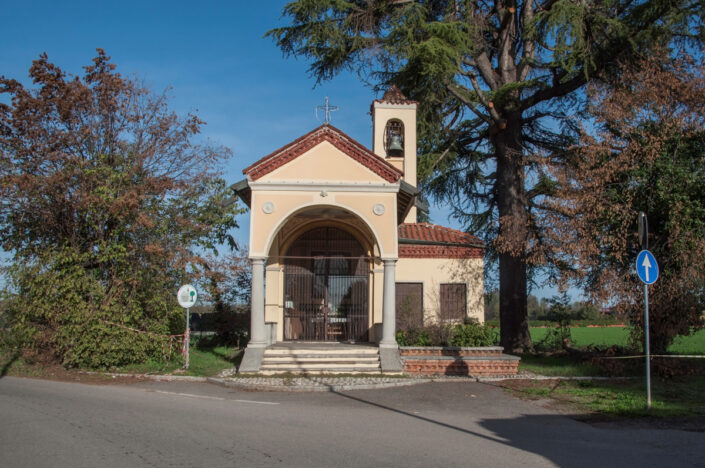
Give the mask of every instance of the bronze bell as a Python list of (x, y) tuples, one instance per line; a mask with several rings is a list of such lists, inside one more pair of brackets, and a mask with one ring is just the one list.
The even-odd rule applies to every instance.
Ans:
[(401, 136), (394, 133), (390, 135), (390, 142), (387, 153), (388, 153), (388, 156), (403, 156), (403, 152), (404, 148), (403, 148)]

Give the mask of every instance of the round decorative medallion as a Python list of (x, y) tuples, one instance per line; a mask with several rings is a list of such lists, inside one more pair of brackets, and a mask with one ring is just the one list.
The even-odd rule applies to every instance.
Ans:
[(275, 208), (274, 204), (271, 202), (265, 202), (262, 206), (262, 210), (265, 214), (269, 214), (273, 212)]
[(384, 204), (380, 203), (378, 203), (373, 206), (373, 213), (379, 216), (385, 213), (386, 208), (385, 208)]

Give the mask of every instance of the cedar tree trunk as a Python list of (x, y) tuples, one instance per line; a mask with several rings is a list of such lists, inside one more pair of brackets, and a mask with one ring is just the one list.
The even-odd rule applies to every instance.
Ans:
[(528, 235), (527, 216), (526, 212), (527, 202), (524, 179), (524, 169), (521, 139), (521, 114), (506, 112), (508, 119), (498, 127), (493, 137), (497, 167), (497, 197), (500, 228), (498, 256), (499, 263), (500, 342), (507, 352), (521, 352), (531, 346), (527, 317), (527, 268), (524, 254)]

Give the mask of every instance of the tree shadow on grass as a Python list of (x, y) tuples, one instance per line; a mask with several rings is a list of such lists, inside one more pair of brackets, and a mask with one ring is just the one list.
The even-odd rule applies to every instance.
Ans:
[(0, 378), (5, 377), (9, 371), (12, 365), (19, 359), (21, 354), (19, 350), (15, 350), (7, 359), (3, 358), (2, 366), (0, 370)]

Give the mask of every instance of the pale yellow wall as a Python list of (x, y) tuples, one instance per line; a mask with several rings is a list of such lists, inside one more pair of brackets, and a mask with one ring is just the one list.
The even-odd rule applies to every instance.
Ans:
[(375, 102), (373, 105), (373, 152), (381, 157), (386, 158), (386, 153), (384, 147), (384, 130), (388, 121), (392, 119), (398, 119), (404, 124), (404, 179), (409, 183), (415, 186), (417, 182), (416, 173), (416, 160), (417, 146), (416, 139), (417, 135), (416, 128), (416, 104), (388, 104)]
[[(329, 206), (342, 208), (358, 216), (374, 234), (382, 258), (396, 258), (397, 252), (396, 194), (391, 192), (376, 193), (370, 192), (336, 192), (333, 186), (326, 187), (325, 194), (320, 193), (324, 190), (299, 191), (277, 190), (259, 190), (255, 184), (251, 184), (252, 192), (250, 227), (250, 257), (266, 257), (270, 246), (280, 228), (295, 214), (305, 207)], [(382, 215), (376, 215), (373, 210), (374, 206), (380, 202), (386, 209)], [(263, 206), (268, 202), (273, 204), (274, 210), (270, 213), (264, 213)]]
[(397, 261), (396, 276), (396, 282), (406, 282), (423, 283), (424, 299), (424, 322), (432, 322), (437, 320), (440, 307), (440, 283), (467, 283), (467, 306), (468, 316), (476, 318), (479, 322), (484, 322), (483, 277), (483, 259), (432, 259), (402, 258)]
[[(405, 181), (413, 186), (417, 186), (417, 141), (416, 118), (416, 104), (393, 104), (374, 102), (373, 107), (373, 152), (379, 156), (384, 158), (394, 166), (403, 170)], [(404, 124), (404, 158), (387, 158), (384, 146), (384, 132), (387, 122), (392, 119), (398, 119)], [(412, 208), (403, 222), (412, 223), (416, 222), (416, 207)]]
[(380, 176), (345, 154), (329, 142), (324, 141), (308, 151), (281, 167), (263, 176), (259, 181), (294, 181), (298, 182), (313, 181), (338, 182), (381, 182), (385, 181)]

